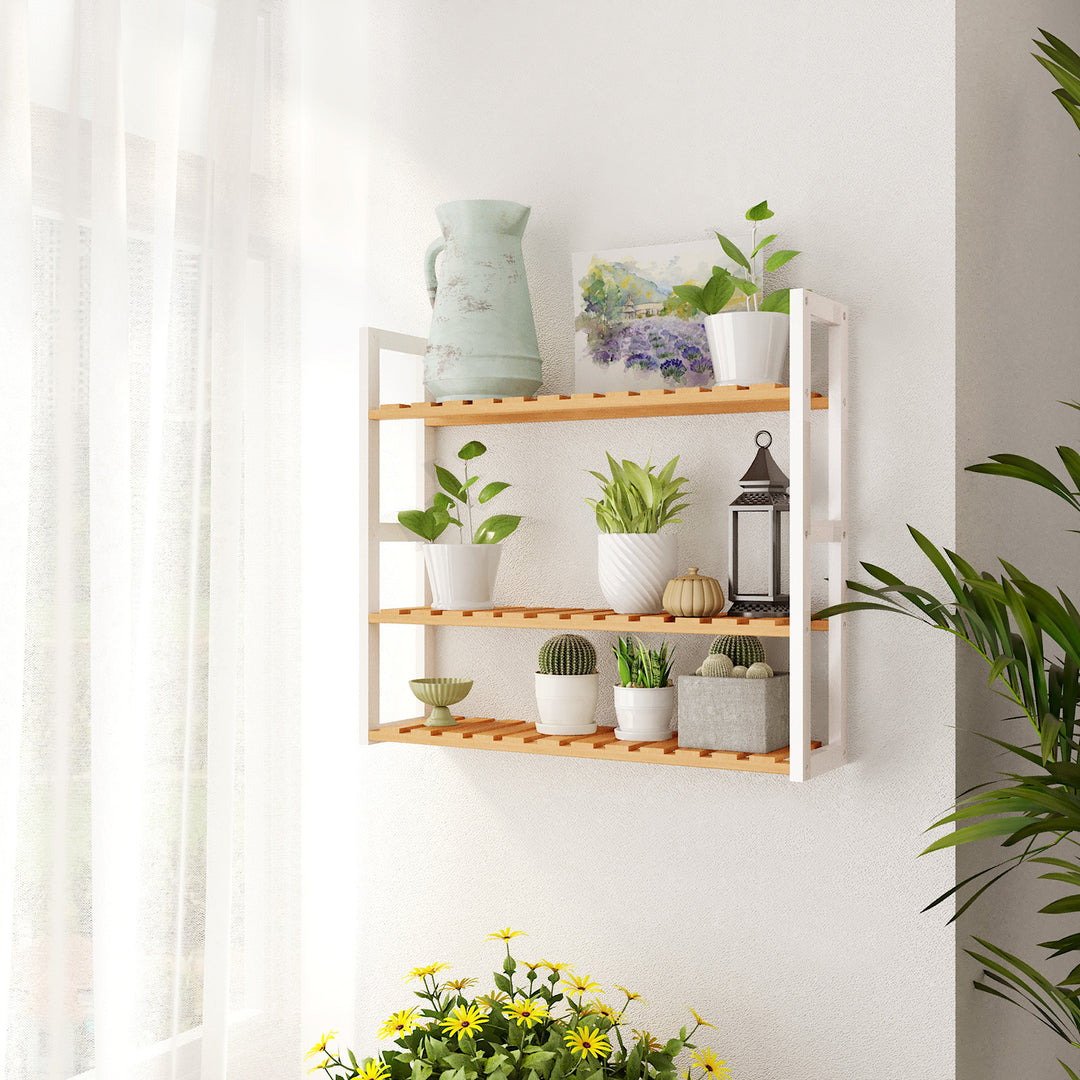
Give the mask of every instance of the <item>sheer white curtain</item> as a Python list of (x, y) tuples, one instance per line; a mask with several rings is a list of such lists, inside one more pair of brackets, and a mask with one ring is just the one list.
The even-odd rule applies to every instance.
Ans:
[(260, 1077), (297, 1074), (299, 957), (299, 368), (296, 348), (293, 189), (289, 179), (289, 0), (0, 0), (0, 1072), (7, 1080), (71, 1078)]

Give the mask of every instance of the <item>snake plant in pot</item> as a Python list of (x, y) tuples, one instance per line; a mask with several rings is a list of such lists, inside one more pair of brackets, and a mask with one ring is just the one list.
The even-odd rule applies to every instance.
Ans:
[(600, 533), (598, 547), (598, 577), (601, 590), (608, 604), (618, 613), (659, 613), (662, 609), (664, 588), (677, 572), (677, 539), (670, 531), (662, 534), (661, 528), (681, 521), (676, 515), (688, 506), (689, 502), (678, 502), (688, 494), (681, 489), (687, 478), (674, 476), (679, 458), (675, 457), (657, 472), (651, 463), (642, 466), (630, 461), (616, 462), (609, 453), (607, 457), (611, 476), (589, 470), (601, 484), (602, 498), (585, 500), (593, 508)]
[[(672, 291), (702, 313), (717, 385), (744, 384), (779, 381), (789, 344), (789, 289), (780, 289), (765, 293), (764, 275), (779, 269), (800, 253), (791, 249), (764, 251), (778, 238), (775, 233), (758, 240), (758, 226), (775, 215), (765, 200), (749, 209), (744, 217), (751, 223), (751, 247), (748, 255), (727, 237), (717, 231), (717, 237), (725, 253), (737, 266), (734, 272), (716, 265), (704, 287), (688, 284), (676, 286)], [(724, 310), (737, 292), (744, 294), (745, 310)]]
[[(470, 441), (459, 450), (457, 456), (464, 464), (464, 481), (441, 465), (435, 464), (436, 477), (442, 490), (436, 493), (428, 509), (404, 511), (398, 514), (399, 523), (427, 542), (424, 553), (434, 607), (453, 610), (470, 609), (489, 609), (493, 607), (492, 595), (502, 550), (501, 541), (514, 532), (520, 523), (520, 515), (492, 514), (473, 529), (473, 489), (479, 478), (469, 474), (469, 462), (483, 455), (487, 448), (479, 441)], [(507, 481), (491, 481), (480, 490), (476, 500), (482, 506), (511, 485)], [(456, 544), (435, 544), (450, 524), (457, 527), (460, 542)], [(460, 518), (466, 518), (471, 542), (466, 540), (466, 525)]]
[(620, 683), (614, 687), (614, 702), (618, 725), (614, 732), (617, 739), (628, 741), (656, 741), (670, 739), (672, 732), (672, 719), (675, 703), (675, 688), (670, 679), (673, 662), (674, 647), (666, 642), (656, 649), (650, 649), (628, 635), (625, 639), (620, 636), (612, 648), (617, 660)]

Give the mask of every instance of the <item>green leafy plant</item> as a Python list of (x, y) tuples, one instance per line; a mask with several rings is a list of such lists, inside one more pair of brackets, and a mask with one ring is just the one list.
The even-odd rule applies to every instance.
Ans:
[(775, 232), (758, 241), (758, 227), (760, 223), (773, 217), (774, 213), (765, 200), (746, 211), (746, 220), (751, 222), (751, 250), (749, 256), (722, 233), (715, 233), (725, 253), (737, 266), (736, 273), (715, 265), (711, 276), (704, 286), (685, 284), (674, 287), (672, 292), (704, 314), (716, 314), (725, 308), (737, 291), (744, 295), (747, 310), (789, 313), (790, 289), (781, 289), (764, 294), (764, 274), (778, 270), (801, 252), (793, 250), (778, 250), (765, 257), (764, 250), (778, 238)]
[(620, 682), (623, 687), (660, 688), (668, 686), (673, 663), (674, 646), (665, 641), (658, 649), (650, 649), (628, 635), (625, 639), (620, 636), (612, 647), (617, 660)]
[[(380, 1039), (391, 1040), (394, 1047), (359, 1060), (352, 1050), (335, 1051), (330, 1045), (338, 1032), (325, 1033), (306, 1056), (315, 1062), (311, 1070), (337, 1080), (627, 1080), (731, 1080), (731, 1068), (708, 1047), (700, 1048), (690, 1041), (701, 1027), (716, 1027), (690, 1009), (695, 1024), (663, 1042), (645, 1029), (631, 1029), (627, 1014), (634, 1002), (644, 1004), (639, 993), (614, 985), (615, 1005), (599, 998), (604, 989), (590, 978), (570, 974), (573, 965), (543, 960), (519, 963), (511, 954), (510, 940), (523, 933), (507, 928), (487, 936), (504, 942), (507, 950), (500, 969), (493, 974), (494, 989), (472, 999), (463, 992), (479, 982), (474, 978), (443, 980), (441, 973), (450, 965), (439, 962), (411, 969), (406, 979), (420, 980), (419, 1005), (393, 1012), (377, 1033)], [(689, 1062), (677, 1070), (675, 1061), (685, 1051), (692, 1051)]]
[(1042, 41), (1035, 39), (1034, 43), (1045, 55), (1032, 54), (1035, 59), (1048, 70), (1059, 84), (1059, 88), (1052, 92), (1076, 124), (1080, 129), (1080, 55), (1057, 37), (1040, 28), (1040, 32), (1046, 40)]
[[(941, 597), (869, 562), (861, 565), (878, 584), (846, 583), (864, 599), (829, 607), (815, 616), (826, 618), (853, 611), (876, 610), (911, 616), (966, 643), (987, 662), (989, 685), (1017, 707), (1030, 724), (1036, 740), (1032, 746), (1021, 746), (983, 735), (1018, 761), (1017, 771), (1004, 772), (1000, 781), (979, 785), (962, 794), (953, 811), (929, 828), (956, 827), (930, 844), (925, 853), (996, 837), (1007, 856), (960, 882), (930, 904), (929, 909), (954, 896), (962, 900), (952, 918), (956, 919), (991, 886), (1026, 862), (1050, 868), (1042, 877), (1069, 886), (1068, 894), (1040, 908), (1040, 914), (1076, 915), (1080, 908), (1080, 732), (1076, 729), (1080, 699), (1080, 611), (1063, 591), (1044, 588), (1002, 559), (1003, 574), (980, 572), (955, 552), (938, 547), (909, 525), (911, 535), (947, 587)], [(1080, 1051), (1080, 933), (1072, 933), (1040, 944), (1053, 958), (1068, 957), (1073, 967), (1061, 981), (1051, 981), (1026, 962), (979, 938), (980, 952), (968, 952), (986, 968), (976, 988), (1019, 1005)], [(1080, 511), (1080, 452), (1061, 445), (1056, 449), (1066, 478), (1030, 459), (1015, 454), (996, 454), (968, 471), (1019, 479), (1046, 489)], [(1078, 1080), (1074, 1071), (1061, 1062), (1068, 1075)]]
[[(401, 511), (397, 520), (406, 528), (426, 541), (434, 542), (450, 524), (465, 529), (460, 517), (459, 504), (464, 507), (473, 544), (496, 544), (514, 532), (521, 520), (519, 515), (494, 515), (486, 519), (473, 531), (473, 513), (472, 490), (478, 479), (476, 475), (470, 476), (468, 463), (484, 454), (487, 448), (479, 441), (469, 441), (458, 452), (458, 458), (464, 462), (464, 482), (452, 472), (436, 463), (435, 473), (442, 490), (434, 495), (431, 506), (424, 510)], [(509, 482), (491, 481), (480, 490), (477, 501), (482, 506), (510, 486)], [(463, 531), (460, 539), (465, 543)]]
[(677, 502), (689, 494), (681, 490), (688, 478), (674, 476), (679, 457), (672, 458), (657, 474), (651, 462), (644, 466), (625, 460), (619, 465), (608, 453), (607, 458), (611, 474), (610, 478), (591, 470), (591, 474), (601, 482), (602, 496), (600, 500), (588, 499), (584, 500), (594, 509), (598, 526), (603, 533), (657, 533), (665, 524), (681, 522), (676, 515), (688, 506), (688, 502)]

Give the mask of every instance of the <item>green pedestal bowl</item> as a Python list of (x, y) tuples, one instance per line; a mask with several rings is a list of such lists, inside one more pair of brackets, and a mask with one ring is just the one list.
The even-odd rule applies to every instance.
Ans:
[(410, 679), (409, 684), (413, 694), (421, 701), (434, 707), (426, 722), (427, 727), (454, 726), (457, 722), (447, 707), (463, 700), (472, 689), (473, 681), (469, 679), (448, 677)]

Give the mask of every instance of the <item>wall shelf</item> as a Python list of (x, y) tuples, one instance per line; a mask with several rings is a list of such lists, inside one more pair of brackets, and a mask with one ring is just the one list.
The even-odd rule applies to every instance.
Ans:
[[(790, 633), (790, 618), (751, 618), (720, 616), (705, 618), (679, 618), (666, 614), (647, 615), (619, 614), (609, 609), (499, 607), (489, 610), (449, 611), (424, 607), (383, 609), (368, 615), (368, 622), (380, 624), (405, 624), (435, 626), (480, 627), (567, 630), (593, 630), (623, 633), (708, 634), (753, 635), (764, 637), (788, 637)], [(815, 620), (810, 623), (812, 630), (824, 631), (828, 629), (827, 620)]]
[[(732, 413), (788, 411), (790, 404), (789, 387), (774, 383), (748, 385), (616, 392), (604, 394), (542, 395), (536, 398), (481, 399), (472, 401), (422, 402), (407, 404), (385, 404), (369, 410), (370, 420), (422, 419), (430, 427), (566, 421), (620, 418), (648, 418), (668, 416), (714, 415)], [(828, 409), (828, 399), (819, 394), (810, 393), (811, 409)]]
[[(847, 575), (846, 420), (848, 329), (846, 308), (816, 293), (792, 290), (790, 326), (790, 387), (773, 383), (738, 386), (444, 402), (383, 403), (380, 390), (380, 360), (383, 352), (423, 357), (425, 339), (369, 328), (361, 336), (361, 361), (367, 375), (362, 408), (368, 419), (366, 533), (369, 545), (366, 582), (369, 742), (396, 742), (772, 773), (801, 782), (843, 765), (846, 760), (846, 616), (825, 623), (810, 620), (811, 552), (817, 544), (827, 548), (828, 605), (840, 604)], [(786, 619), (677, 619), (664, 615), (619, 615), (605, 609), (502, 607), (487, 611), (444, 611), (425, 606), (379, 608), (381, 544), (416, 541), (398, 522), (380, 519), (380, 429), (385, 421), (410, 421), (416, 460), (429, 466), (434, 459), (434, 427), (628, 418), (664, 418), (787, 411), (789, 416), (790, 533), (789, 566), (790, 617)], [(380, 714), (380, 627), (391, 623), (423, 626), (423, 644), (417, 655), (417, 672), (432, 677), (433, 636), (439, 627), (570, 629), (677, 634), (749, 634), (789, 640), (790, 742), (787, 749), (764, 755), (680, 748), (675, 738), (659, 743), (623, 743), (604, 727), (591, 737), (543, 736), (528, 722), (471, 717), (453, 728), (429, 729), (419, 720), (383, 724)], [(823, 453), (827, 453), (826, 516), (822, 521), (811, 518), (810, 429), (814, 411), (825, 418)], [(827, 649), (827, 739), (811, 740), (811, 650), (814, 637)], [(828, 397), (811, 391), (811, 331), (816, 324), (827, 329)], [(521, 694), (532, 695), (532, 671), (521, 674)], [(420, 568), (412, 583), (418, 592), (425, 587)]]
[[(584, 736), (539, 735), (532, 723), (486, 718), (455, 717), (460, 721), (456, 727), (427, 728), (421, 718), (382, 726), (369, 733), (370, 742), (389, 742), (444, 746), (638, 763), (657, 763), (695, 767), (785, 775), (790, 775), (790, 752), (786, 747), (768, 754), (750, 754), (679, 747), (677, 738), (656, 742), (632, 742), (616, 740), (613, 727), (598, 727), (596, 734)], [(822, 745), (815, 741), (811, 746), (816, 749)]]

